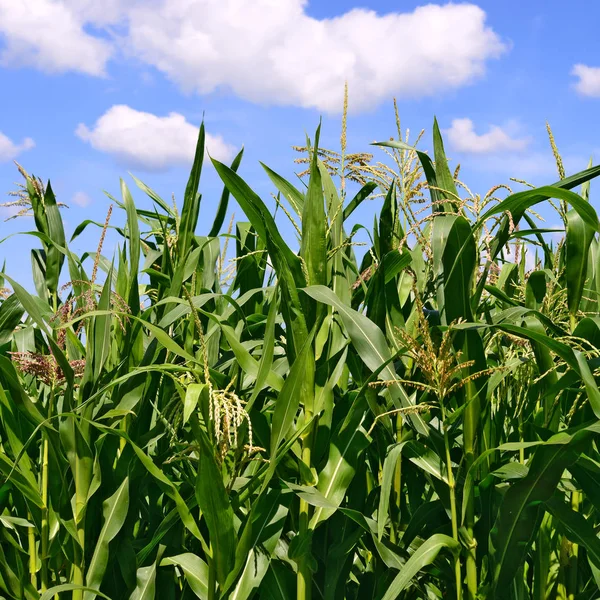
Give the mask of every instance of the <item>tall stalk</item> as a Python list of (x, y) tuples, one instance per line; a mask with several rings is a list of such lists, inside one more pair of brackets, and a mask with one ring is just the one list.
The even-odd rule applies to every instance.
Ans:
[[(49, 441), (48, 434), (45, 430), (43, 436), (42, 461), (41, 490), (42, 501), (43, 505), (42, 510), (41, 533), (41, 592), (47, 591), (49, 584), (48, 558), (49, 540), (49, 509), (48, 505), (49, 499), (48, 491), (49, 481)], [(47, 414), (49, 419), (52, 419), (54, 400), (55, 396), (54, 385), (52, 385), (50, 391)]]
[[(28, 527), (28, 543), (29, 565), (30, 582), (34, 589), (37, 589), (37, 556), (35, 536), (35, 529), (32, 527)], [(31, 522), (32, 519), (31, 512), (28, 512), (28, 517)]]
[[(473, 381), (469, 381), (465, 387), (465, 401), (467, 405), (463, 430), (463, 440), (465, 456), (465, 468), (468, 473), (476, 458), (476, 447), (480, 413), (478, 391)], [(477, 561), (476, 555), (477, 545), (474, 535), (475, 515), (475, 503), (474, 492), (472, 489), (466, 501), (465, 527), (467, 532), (466, 565), (467, 591), (467, 600), (476, 600), (478, 584)]]
[[(81, 511), (85, 511), (85, 507), (87, 498), (82, 492), (81, 477), (81, 461), (76, 456), (75, 483), (75, 492), (76, 496), (75, 501), (76, 526), (77, 540), (78, 543), (74, 544), (76, 560), (73, 566), (73, 583), (83, 587), (85, 580), (85, 520), (82, 515), (81, 520), (78, 515), (83, 514)], [(80, 589), (74, 589), (72, 596), (73, 600), (83, 600), (83, 591)]]
[[(304, 552), (298, 563), (297, 584), (297, 596), (298, 600), (311, 600), (312, 594), (312, 575), (307, 554)], [(310, 510), (310, 506), (305, 499), (300, 498), (299, 505), (299, 535), (305, 537), (309, 535)], [(312, 426), (309, 433), (303, 441), (302, 455), (301, 459), (310, 471), (312, 456), (312, 451), (311, 447), (312, 441)], [(312, 418), (312, 414), (307, 414), (307, 419)]]
[(217, 600), (216, 579), (216, 569), (214, 555), (214, 548), (211, 543), (210, 548), (211, 556), (209, 560), (208, 596), (208, 600)]
[[(447, 425), (445, 424), (446, 416), (442, 400), (442, 408), (443, 432), (447, 472), (450, 500), (452, 535), (453, 539), (458, 543), (460, 543), (458, 532), (458, 520), (456, 500), (455, 486), (450, 449), (450, 443)], [(455, 581), (456, 589), (456, 600), (462, 600), (462, 589), (463, 585), (462, 578), (462, 571), (460, 553), (457, 553), (454, 558)]]

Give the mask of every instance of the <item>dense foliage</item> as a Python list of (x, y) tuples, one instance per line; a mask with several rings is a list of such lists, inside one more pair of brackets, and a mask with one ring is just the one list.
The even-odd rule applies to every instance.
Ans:
[[(212, 161), (225, 186), (209, 235), (195, 235), (202, 201), (198, 189), (204, 154), (203, 127), (180, 213), (137, 179), (134, 183), (153, 200), (153, 211), (137, 208), (125, 182), (114, 204), (126, 214), (121, 244), (114, 258), (102, 256), (103, 238), (111, 223), (82, 222), (73, 237), (101, 228), (99, 251), (79, 257), (70, 251), (52, 186), (27, 175), (23, 203), (33, 211), (39, 248), (31, 252), (35, 296), (6, 274), (0, 311), (0, 594), (11, 599), (169, 598), (303, 600), (459, 598), (598, 598), (600, 580), (600, 452), (600, 397), (596, 374), (600, 359), (600, 248), (597, 216), (589, 201), (589, 181), (600, 173), (597, 166), (548, 186), (515, 193), (497, 188), (484, 196), (472, 195), (449, 169), (439, 131), (434, 123), (432, 157), (398, 140), (383, 143), (393, 166), (372, 168), (367, 155), (340, 155), (318, 151), (318, 134), (309, 142), (306, 184), (293, 185), (265, 166), (282, 210), (297, 225), (299, 252), (282, 237), (271, 210), (237, 174), (241, 153), (231, 167)], [(349, 216), (367, 198), (379, 193), (380, 211), (361, 262), (355, 258), (357, 226), (348, 231)], [(541, 202), (555, 207), (565, 226), (562, 242), (553, 244), (533, 211)], [(230, 194), (248, 218), (222, 232)]]

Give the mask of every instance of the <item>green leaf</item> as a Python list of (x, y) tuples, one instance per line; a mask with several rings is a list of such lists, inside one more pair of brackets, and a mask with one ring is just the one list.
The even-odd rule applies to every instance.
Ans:
[(164, 547), (160, 547), (155, 562), (150, 566), (138, 568), (136, 575), (136, 587), (129, 597), (129, 600), (154, 600), (156, 592), (156, 580), (157, 564), (160, 562)]
[[(397, 376), (393, 365), (389, 364), (392, 357), (383, 333), (370, 319), (340, 302), (339, 298), (331, 290), (324, 286), (312, 286), (302, 290), (307, 294), (318, 301), (334, 307), (338, 312), (359, 357), (372, 372), (377, 373), (379, 379), (390, 381), (396, 380)], [(399, 406), (408, 407), (413, 405), (405, 391), (400, 384), (394, 383), (387, 388), (394, 399), (398, 401)], [(418, 432), (424, 435), (428, 435), (428, 428), (420, 414), (411, 414), (410, 417)]]
[(227, 166), (213, 159), (212, 161), (218, 174), (237, 201), (259, 235), (265, 242), (274, 261), (277, 272), (280, 272), (284, 265), (291, 271), (296, 281), (302, 281), (303, 277), (299, 259), (285, 243), (270, 211), (261, 200), (244, 181), (240, 176)]
[(491, 537), (493, 565), (492, 576), (492, 590), (504, 589), (510, 586), (524, 560), (539, 527), (543, 513), (542, 504), (552, 496), (565, 470), (577, 460), (577, 453), (573, 444), (559, 444), (555, 445), (544, 445), (537, 448), (529, 466), (528, 475), (514, 483), (505, 494)]
[(50, 293), (55, 294), (58, 289), (60, 274), (64, 260), (64, 255), (56, 248), (54, 244), (64, 248), (66, 244), (62, 218), (49, 181), (44, 194), (44, 209), (46, 214), (48, 227), (48, 235), (54, 243), (47, 248), (46, 255), (46, 284)]
[(293, 423), (301, 401), (304, 388), (306, 371), (310, 368), (314, 371), (314, 357), (312, 347), (312, 336), (305, 343), (293, 364), (276, 401), (272, 419), (271, 432), (271, 461), (274, 461), (281, 442), (286, 438)]
[(546, 273), (543, 271), (533, 271), (528, 277), (525, 295), (525, 303), (527, 307), (538, 311), (542, 305), (546, 292), (547, 287), (546, 282)]
[(129, 240), (129, 275), (127, 287), (129, 307), (133, 314), (139, 314), (139, 300), (137, 282), (138, 274), (140, 266), (140, 234), (138, 222), (138, 216), (133, 199), (125, 182), (121, 179), (121, 191), (127, 215), (127, 229)]
[(260, 589), (260, 598), (263, 600), (290, 600), (296, 594), (294, 572), (287, 566), (281, 560), (272, 561), (269, 569), (264, 579)]
[(388, 516), (389, 503), (391, 490), (397, 462), (400, 460), (402, 449), (405, 443), (399, 443), (389, 448), (383, 464), (380, 496), (378, 509), (377, 513), (378, 531), (377, 530), (379, 540), (382, 539)]
[(93, 592), (97, 595), (107, 600), (111, 600), (110, 597), (98, 591), (93, 590), (87, 587), (76, 584), (68, 583), (51, 587), (47, 590), (40, 596), (39, 600), (52, 600), (56, 597), (63, 592), (74, 591), (76, 590), (81, 591), (89, 591)]
[(472, 284), (476, 261), (476, 247), (470, 224), (463, 216), (439, 216), (434, 219), (433, 228), (433, 242), (434, 268), (437, 284), (438, 304), (443, 322), (448, 325), (459, 318), (472, 320), (471, 301)]
[(16, 329), (18, 324), (20, 323), (25, 311), (16, 294), (13, 294), (0, 304), (0, 347), (6, 343), (13, 337), (13, 333)]
[(217, 582), (222, 588), (235, 563), (235, 553), (236, 541), (233, 511), (223, 483), (223, 479), (214, 457), (214, 453), (206, 434), (198, 427), (198, 440), (200, 444), (200, 454), (198, 474), (196, 482), (196, 497), (203, 516), (206, 522), (210, 537), (210, 542), (213, 552), (212, 560), (215, 564)]
[(240, 577), (228, 598), (232, 600), (248, 600), (259, 587), (269, 567), (272, 556), (279, 542), (288, 512), (288, 508), (279, 503), (281, 495), (278, 490), (274, 490), (262, 496), (263, 503), (257, 503), (257, 510), (253, 510), (245, 530), (251, 533), (249, 545), (238, 544), (238, 553), (243, 550), (243, 570)]
[(561, 524), (567, 532), (567, 537), (573, 542), (585, 547), (589, 557), (596, 567), (600, 569), (600, 540), (594, 530), (594, 525), (580, 513), (575, 511), (557, 495), (555, 495), (549, 499), (544, 503), (547, 509)]
[(433, 131), (433, 141), (436, 179), (437, 184), (441, 191), (442, 199), (446, 201), (441, 205), (434, 206), (434, 212), (441, 211), (452, 213), (458, 212), (457, 202), (459, 197), (453, 176), (449, 169), (445, 152), (443, 142), (438, 123), (436, 118), (434, 118)]
[(198, 219), (200, 206), (200, 198), (198, 191), (204, 155), (205, 145), (205, 133), (204, 122), (202, 122), (200, 127), (192, 169), (187, 184), (184, 196), (184, 200), (179, 228), (178, 241), (178, 252), (180, 259), (185, 260), (192, 243)]
[(595, 233), (594, 228), (587, 224), (575, 210), (570, 210), (567, 214), (567, 231), (565, 241), (566, 252), (565, 257), (565, 275), (567, 287), (567, 301), (570, 314), (574, 317), (577, 313), (582, 298), (587, 275), (588, 258), (592, 241)]
[[(103, 526), (97, 541), (95, 549), (86, 574), (86, 583), (89, 589), (99, 590), (105, 573), (109, 558), (109, 543), (114, 539), (121, 529), (126, 519), (129, 507), (129, 480), (127, 476), (113, 495), (103, 502)], [(84, 595), (84, 600), (92, 600), (96, 594), (88, 591)]]
[(328, 460), (324, 467), (319, 474), (317, 489), (332, 507), (320, 507), (315, 510), (310, 522), (311, 529), (315, 529), (318, 525), (328, 519), (343, 502), (348, 488), (353, 479), (357, 469), (363, 452), (372, 441), (362, 426), (365, 415), (366, 403), (356, 400), (350, 409), (342, 426), (333, 436), (330, 444)]
[(137, 186), (143, 191), (157, 204), (162, 208), (169, 217), (174, 217), (173, 209), (153, 190), (140, 180), (131, 173), (129, 174), (132, 178)]
[[(218, 235), (221, 228), (222, 227), (227, 210), (230, 192), (226, 185), (223, 190), (219, 204), (217, 209), (217, 213), (211, 229), (208, 235), (210, 237), (214, 237)], [(242, 148), (233, 161), (231, 165), (231, 171), (237, 172), (243, 156), (244, 149)]]
[(455, 555), (460, 551), (460, 545), (453, 539), (446, 535), (440, 534), (434, 534), (418, 548), (406, 563), (388, 588), (382, 600), (395, 600), (403, 590), (404, 590), (411, 584), (418, 573), (425, 567), (433, 563), (440, 551), (447, 548)]
[(261, 166), (262, 166), (273, 183), (279, 191), (287, 200), (294, 211), (299, 216), (301, 216), (303, 212), (305, 199), (304, 195), (299, 191), (290, 183), (267, 166), (261, 162)]
[(595, 167), (575, 176), (562, 181), (562, 187), (554, 186), (544, 186), (534, 189), (516, 193), (497, 204), (480, 216), (477, 224), (482, 224), (492, 216), (509, 212), (513, 215), (513, 220), (516, 226), (518, 221), (515, 216), (519, 217), (529, 208), (548, 199), (559, 199), (569, 203), (585, 223), (594, 231), (599, 231), (598, 216), (592, 206), (577, 194), (566, 189), (568, 184), (574, 186), (583, 181), (596, 177), (600, 174), (600, 167)]
[(161, 561), (160, 566), (165, 566), (174, 565), (178, 567), (183, 571), (186, 581), (196, 596), (202, 600), (207, 600), (209, 595), (208, 590), (209, 570), (206, 562), (196, 555), (192, 553), (185, 553), (174, 556), (165, 558)]
[(377, 187), (377, 184), (373, 182), (367, 182), (357, 193), (347, 205), (344, 210), (343, 215), (343, 220), (346, 221), (355, 210), (359, 207), (362, 202), (366, 199), (374, 192)]
[(298, 297), (298, 287), (304, 285), (306, 281), (300, 258), (290, 249), (283, 239), (272, 214), (258, 196), (240, 177), (225, 165), (213, 159), (213, 164), (217, 172), (237, 201), (250, 221), (254, 229), (267, 249), (272, 261), (282, 293), (282, 313), (290, 334), (287, 339), (288, 343), (288, 354), (293, 361), (296, 354), (303, 344), (308, 334), (308, 330), (303, 308)]
[(187, 423), (191, 415), (196, 409), (198, 406), (200, 397), (204, 391), (208, 389), (207, 385), (203, 383), (200, 384), (196, 383), (192, 383), (187, 386), (184, 402), (183, 415), (183, 424)]
[[(254, 403), (258, 395), (267, 383), (267, 379), (272, 367), (275, 348), (275, 328), (278, 311), (278, 287), (276, 287), (272, 296), (266, 323), (264, 336), (262, 353), (254, 386), (251, 396), (246, 405), (246, 410), (249, 411)], [(280, 392), (283, 388), (282, 385)]]
[(300, 255), (304, 261), (308, 278), (307, 285), (324, 285), (327, 281), (327, 273), (326, 269), (327, 259), (327, 244), (326, 240), (327, 222), (324, 203), (322, 180), (318, 164), (317, 150), (319, 141), (320, 125), (316, 132), (314, 146), (312, 150), (312, 156), (310, 172), (310, 178), (302, 215), (302, 233)]

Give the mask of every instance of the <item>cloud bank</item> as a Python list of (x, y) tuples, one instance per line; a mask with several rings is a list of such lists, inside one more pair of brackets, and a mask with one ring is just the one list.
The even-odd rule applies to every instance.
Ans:
[(331, 19), (316, 19), (307, 13), (307, 0), (105, 0), (101, 3), (83, 0), (0, 0), (0, 37), (4, 42), (0, 59), (5, 64), (31, 66), (49, 72), (73, 71), (98, 76), (104, 75), (117, 49), (165, 74), (183, 90), (203, 94), (224, 90), (252, 102), (271, 105), (291, 105), (331, 112), (341, 111), (344, 80), (350, 84), (353, 110), (370, 109), (393, 96), (416, 98), (451, 90), (470, 84), (485, 74), (487, 62), (501, 56), (508, 47), (487, 23), (485, 11), (473, 4), (427, 4), (409, 12), (378, 13), (358, 7)]

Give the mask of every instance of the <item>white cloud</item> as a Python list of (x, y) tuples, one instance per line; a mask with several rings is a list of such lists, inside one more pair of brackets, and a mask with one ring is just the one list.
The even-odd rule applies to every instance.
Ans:
[(466, 153), (481, 154), (488, 154), (497, 152), (512, 151), (522, 151), (528, 146), (531, 140), (527, 138), (512, 137), (509, 132), (498, 126), (492, 125), (486, 133), (480, 134), (476, 133), (473, 121), (468, 118), (461, 118), (452, 120), (451, 127), (444, 132), (451, 146), (457, 151)]
[(356, 8), (335, 18), (319, 20), (306, 14), (307, 0), (164, 0), (150, 6), (140, 4), (130, 12), (129, 47), (136, 56), (159, 69), (185, 89), (205, 94), (221, 88), (229, 89), (242, 98), (255, 102), (271, 104), (290, 104), (327, 111), (341, 111), (344, 81), (348, 80), (353, 110), (369, 108), (394, 95), (409, 97), (429, 95), (468, 84), (485, 72), (486, 61), (500, 56), (506, 48), (494, 31), (485, 24), (486, 12), (472, 4), (425, 5), (411, 12), (380, 15), (370, 10)]
[[(173, 112), (163, 117), (149, 113), (138, 111), (126, 105), (115, 105), (100, 117), (91, 129), (80, 123), (76, 130), (76, 135), (96, 149), (110, 154), (119, 160), (132, 166), (149, 170), (164, 170), (176, 165), (188, 165), (192, 162), (198, 135), (198, 128), (187, 121), (183, 115)], [(233, 148), (225, 142), (221, 136), (206, 134), (206, 147), (211, 156), (220, 160), (228, 160), (232, 155)]]
[(72, 199), (72, 203), (80, 207), (84, 208), (88, 206), (93, 202), (89, 195), (82, 191), (78, 191), (73, 195)]
[(69, 4), (60, 0), (0, 0), (0, 41), (4, 43), (0, 50), (0, 64), (7, 66), (32, 66), (46, 72), (58, 72), (75, 71), (101, 77), (105, 72), (105, 66), (112, 52), (111, 45), (105, 40), (87, 33), (83, 27), (85, 23)]
[(0, 163), (15, 159), (21, 153), (34, 147), (35, 145), (34, 140), (28, 137), (23, 140), (20, 144), (14, 142), (0, 131)]
[(581, 95), (595, 97), (600, 97), (600, 67), (592, 67), (581, 64), (576, 64), (570, 73), (578, 78), (578, 80), (575, 84), (575, 88)]
[[(328, 111), (341, 111), (344, 80), (349, 82), (352, 110), (368, 109), (392, 97), (422, 97), (465, 86), (483, 75), (488, 61), (499, 57), (508, 47), (486, 23), (486, 13), (475, 4), (429, 4), (408, 12), (381, 13), (357, 7), (331, 19), (317, 19), (307, 14), (307, 0), (95, 0), (0, 0), (0, 31), (6, 39), (3, 62), (32, 65), (47, 71), (74, 70), (101, 76), (112, 53), (118, 45), (133, 57), (159, 70), (185, 90), (205, 94), (225, 89), (247, 100), (264, 104), (294, 105)], [(85, 27), (92, 24), (103, 36), (89, 34)]]

